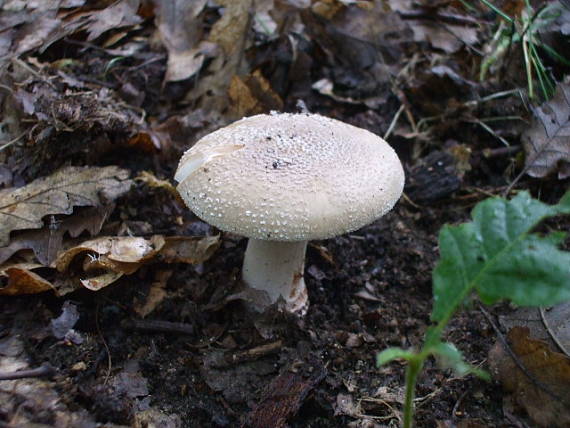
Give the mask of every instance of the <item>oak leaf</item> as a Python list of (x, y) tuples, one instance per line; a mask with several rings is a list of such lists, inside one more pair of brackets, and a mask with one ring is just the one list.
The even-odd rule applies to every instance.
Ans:
[(47, 177), (40, 178), (23, 187), (15, 189), (7, 189), (0, 191), (0, 246), (7, 246), (10, 241), (10, 233), (17, 230), (32, 229), (38, 229), (46, 225), (44, 218), (49, 215), (62, 214), (71, 214), (74, 208), (78, 206), (101, 206), (129, 191), (132, 181), (128, 179), (129, 171), (113, 166), (107, 167), (66, 167)]

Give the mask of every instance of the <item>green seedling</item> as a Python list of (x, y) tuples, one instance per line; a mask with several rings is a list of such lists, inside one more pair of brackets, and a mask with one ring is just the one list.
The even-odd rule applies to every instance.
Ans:
[(431, 316), (433, 326), (428, 328), (423, 346), (418, 351), (395, 348), (387, 349), (377, 355), (377, 365), (383, 365), (395, 359), (405, 359), (408, 364), (406, 371), (406, 394), (404, 406), (404, 428), (411, 428), (413, 420), (413, 404), (416, 382), (427, 358), (431, 356), (437, 357), (444, 368), (452, 368), (458, 375), (474, 374), (487, 380), (489, 375), (465, 362), (461, 353), (453, 344), (442, 341), (443, 332), (454, 313), (475, 293), (484, 304), (492, 304), (502, 300), (508, 300), (520, 306), (547, 306), (570, 300), (570, 252), (561, 251), (559, 247), (567, 235), (563, 232), (553, 232), (543, 236), (531, 231), (545, 218), (563, 214), (570, 214), (570, 190), (562, 198), (557, 205), (548, 205), (530, 197), (529, 192), (521, 192), (511, 200), (497, 197), (488, 199), (478, 204), (472, 212), (473, 221), (456, 226), (445, 225), (439, 233), (440, 259), (432, 275), (434, 300)]
[(548, 45), (541, 41), (539, 31), (550, 24), (560, 15), (562, 6), (557, 3), (548, 4), (536, 10), (532, 8), (529, 0), (525, 0), (525, 6), (520, 15), (516, 17), (512, 17), (506, 14), (488, 0), (479, 0), (495, 12), (502, 18), (490, 44), (492, 48), (490, 53), (483, 61), (480, 68), (480, 81), (484, 80), (492, 65), (496, 63), (501, 59), (508, 56), (513, 45), (521, 45), (524, 61), (529, 99), (536, 99), (535, 82), (535, 76), (544, 98), (548, 99), (553, 95), (555, 88), (555, 82), (543, 62), (539, 53), (540, 48), (557, 61), (565, 65), (570, 65), (570, 61), (561, 55)]

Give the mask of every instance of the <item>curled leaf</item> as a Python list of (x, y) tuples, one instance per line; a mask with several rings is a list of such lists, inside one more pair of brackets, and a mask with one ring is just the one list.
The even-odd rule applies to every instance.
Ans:
[(7, 278), (7, 283), (5, 287), (0, 289), (0, 295), (10, 296), (28, 294), (35, 294), (55, 289), (51, 283), (32, 271), (34, 269), (43, 267), (42, 265), (35, 263), (19, 263), (5, 266), (0, 269), (0, 278)]

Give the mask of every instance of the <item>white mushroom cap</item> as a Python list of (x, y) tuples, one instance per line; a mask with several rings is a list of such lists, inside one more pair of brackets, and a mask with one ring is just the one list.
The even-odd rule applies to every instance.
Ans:
[(198, 217), (220, 229), (261, 240), (290, 241), (324, 239), (355, 230), (379, 218), (391, 209), (401, 195), (404, 184), (403, 168), (394, 150), (381, 138), (370, 132), (339, 121), (314, 114), (283, 114), (279, 113), (245, 118), (204, 137), (185, 153), (181, 159), (175, 178), (179, 182), (178, 192)]

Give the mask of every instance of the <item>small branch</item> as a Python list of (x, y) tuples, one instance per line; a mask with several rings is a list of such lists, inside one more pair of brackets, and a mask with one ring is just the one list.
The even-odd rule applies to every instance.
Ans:
[(394, 129), (399, 118), (401, 114), (404, 110), (406, 105), (402, 104), (398, 110), (395, 114), (386, 132), (383, 137), (384, 140), (387, 140), (391, 134)]
[(157, 320), (129, 320), (122, 323), (124, 328), (132, 330), (136, 330), (148, 332), (168, 333), (177, 334), (186, 334), (190, 335), (194, 334), (194, 330), (193, 325), (189, 324)]
[(9, 141), (4, 143), (0, 146), (0, 151), (1, 151), (7, 148), (20, 140), (25, 136), (28, 131), (24, 131), (24, 132), (20, 134), (20, 135)]
[(422, 19), (440, 22), (453, 25), (463, 25), (477, 27), (480, 25), (479, 21), (473, 18), (466, 16), (456, 15), (444, 13), (430, 13), (425, 11), (419, 10), (415, 10), (413, 11), (402, 11), (398, 12), (403, 20), (409, 20)]
[(232, 352), (225, 352), (219, 353), (211, 364), (212, 367), (219, 368), (227, 368), (239, 364), (256, 360), (268, 355), (278, 352), (282, 346), (282, 340), (277, 341), (262, 345), (242, 351)]
[(278, 340), (278, 341), (258, 346), (241, 352), (237, 352), (226, 356), (225, 358), (227, 362), (233, 364), (237, 364), (248, 361), (252, 361), (260, 358), (267, 355), (278, 352), (282, 346), (282, 341)]
[(492, 149), (485, 149), (481, 152), (485, 158), (495, 158), (509, 156), (513, 155), (521, 151), (521, 145), (514, 145), (512, 146), (503, 147)]
[(26, 378), (50, 377), (54, 376), (57, 372), (55, 368), (48, 363), (44, 363), (39, 367), (34, 369), (24, 370), (17, 371), (9, 373), (4, 373), (0, 372), (0, 381), (21, 379)]

